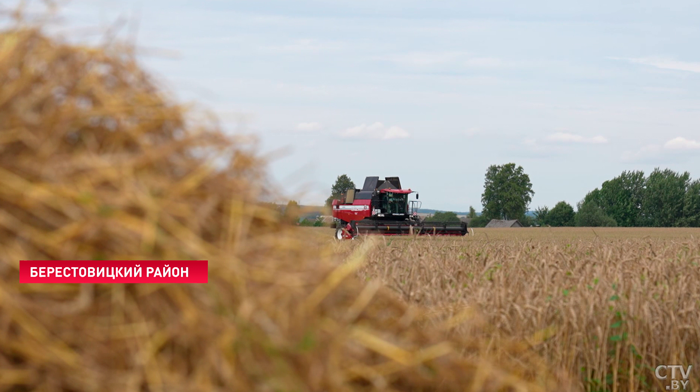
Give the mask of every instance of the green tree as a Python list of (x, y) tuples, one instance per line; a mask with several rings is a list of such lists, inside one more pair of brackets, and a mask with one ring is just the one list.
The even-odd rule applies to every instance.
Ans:
[(555, 205), (555, 207), (546, 214), (546, 223), (551, 226), (557, 227), (568, 226), (574, 226), (575, 222), (574, 223), (575, 213), (573, 207), (569, 204), (564, 201), (561, 201)]
[(472, 218), (472, 219), (477, 217), (477, 214), (475, 210), (471, 205), (469, 208), (469, 212), (467, 216), (468, 218)]
[(597, 206), (600, 207), (602, 198), (601, 197), (599, 188), (595, 188), (594, 190), (590, 192), (585, 196), (583, 201), (578, 204), (582, 204), (593, 203)]
[(482, 195), (483, 215), (490, 219), (521, 219), (524, 215), (534, 193), (530, 179), (521, 166), (517, 166), (513, 163), (509, 163), (504, 165), (493, 165), (488, 168), (485, 177), (484, 191)]
[(333, 185), (331, 189), (331, 194), (326, 201), (326, 206), (330, 206), (333, 200), (338, 198), (349, 189), (357, 189), (354, 183), (347, 175), (343, 174), (343, 175), (338, 176), (336, 181)]
[(490, 221), (490, 219), (488, 218), (483, 214), (471, 219), (469, 223), (469, 227), (477, 228), (481, 227), (485, 227)]
[(448, 212), (436, 211), (433, 215), (426, 218), (425, 221), (428, 222), (459, 222), (460, 220), (456, 213), (452, 212)]
[(605, 213), (602, 208), (598, 206), (593, 200), (586, 201), (586, 199), (578, 204), (578, 210), (575, 216), (575, 225), (581, 227), (598, 227), (602, 226), (607, 227), (613, 227), (617, 226), (616, 221)]
[(657, 167), (649, 176), (646, 181), (646, 185), (642, 205), (642, 213), (641, 224), (645, 226), (662, 227), (672, 227), (679, 226), (684, 224), (684, 212), (686, 197), (686, 192), (690, 184), (690, 176), (688, 172), (680, 174), (669, 169), (661, 170)]
[(547, 216), (549, 212), (549, 208), (545, 206), (543, 207), (539, 207), (535, 209), (534, 214), (534, 224), (541, 226), (544, 226), (548, 224), (547, 221)]
[(524, 214), (519, 220), (519, 221), (523, 227), (530, 227), (535, 225), (535, 219), (532, 217), (526, 214)]
[(682, 226), (695, 227), (700, 227), (700, 179), (690, 183), (685, 194), (683, 212), (683, 218), (681, 224)]
[(621, 175), (611, 180), (604, 182), (600, 190), (594, 190), (591, 198), (605, 213), (616, 221), (619, 226), (631, 227), (642, 224), (642, 216), (641, 211), (642, 203), (645, 193), (645, 188), (646, 180), (643, 171), (624, 171)]

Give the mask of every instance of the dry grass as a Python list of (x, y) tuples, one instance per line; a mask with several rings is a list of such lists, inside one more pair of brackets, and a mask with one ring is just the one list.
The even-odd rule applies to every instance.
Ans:
[[(480, 337), (450, 333), (462, 318), (428, 325), (429, 316), (376, 283), (365, 284), (351, 275), (366, 262), (376, 243), (369, 240), (348, 251), (348, 257), (342, 261), (330, 246), (309, 246), (308, 233), (278, 221), (275, 213), (256, 203), (261, 194), (274, 191), (265, 182), (264, 165), (243, 141), (223, 134), (214, 122), (190, 121), (183, 107), (173, 102), (139, 67), (130, 48), (115, 46), (88, 48), (72, 46), (45, 36), (37, 27), (19, 25), (0, 34), (0, 320), (0, 391), (381, 391), (534, 391), (570, 389), (566, 376), (549, 367), (523, 342), (498, 335), (498, 343), (486, 346)], [(210, 277), (207, 285), (19, 285), (18, 262), (23, 259), (209, 259)], [(371, 271), (389, 248), (381, 246), (366, 271)]]
[[(496, 351), (504, 339), (519, 338), (527, 341), (535, 336), (542, 338), (532, 343), (534, 349), (553, 367), (561, 366), (579, 379), (579, 388), (589, 390), (631, 391), (665, 389), (654, 377), (652, 369), (661, 364), (698, 365), (700, 361), (700, 243), (700, 229), (593, 229), (548, 229), (476, 229), (477, 236), (460, 238), (382, 238), (383, 244), (370, 253), (369, 262), (357, 272), (361, 279), (372, 282), (378, 280), (395, 291), (398, 297), (432, 313), (428, 323), (441, 323), (471, 310), (482, 317), (483, 325), (452, 323), (452, 334), (458, 336), (480, 337), (485, 345)], [(363, 242), (359, 240), (335, 245), (339, 253), (347, 252)], [(694, 389), (700, 384), (699, 372), (693, 370), (690, 383)]]

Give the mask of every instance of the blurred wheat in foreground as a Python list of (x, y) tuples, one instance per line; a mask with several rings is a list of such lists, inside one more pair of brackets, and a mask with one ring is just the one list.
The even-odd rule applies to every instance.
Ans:
[[(452, 333), (453, 328), (483, 328), (466, 312), (443, 323), (426, 323), (433, 316), (399, 298), (392, 290), (373, 283), (365, 284), (352, 275), (363, 266), (377, 241), (365, 241), (342, 260), (328, 246), (309, 246), (304, 233), (280, 223), (274, 213), (256, 202), (270, 189), (265, 181), (263, 164), (247, 145), (223, 134), (214, 122), (192, 121), (181, 107), (164, 95), (136, 63), (131, 48), (116, 46), (94, 48), (73, 46), (44, 36), (39, 28), (17, 26), (0, 34), (0, 365), (0, 391), (338, 391), (371, 390), (417, 391), (498, 390), (529, 391), (570, 389), (566, 377), (534, 354), (530, 341), (514, 341), (500, 335), (495, 343), (481, 334), (471, 336)], [(20, 259), (209, 259), (210, 283), (201, 285), (19, 285), (17, 268)]]

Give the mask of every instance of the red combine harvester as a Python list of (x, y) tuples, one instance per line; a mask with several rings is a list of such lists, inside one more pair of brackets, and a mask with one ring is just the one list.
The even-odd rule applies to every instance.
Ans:
[(366, 177), (362, 190), (356, 189), (350, 189), (338, 199), (332, 201), (332, 212), (336, 227), (335, 239), (351, 239), (360, 234), (397, 235), (418, 234), (416, 235), (463, 236), (467, 234), (467, 224), (463, 222), (421, 222), (417, 214), (421, 204), (418, 200), (418, 193), (413, 201), (408, 200), (409, 195), (414, 192), (410, 189), (402, 189), (399, 177), (388, 177), (382, 181), (377, 177)]

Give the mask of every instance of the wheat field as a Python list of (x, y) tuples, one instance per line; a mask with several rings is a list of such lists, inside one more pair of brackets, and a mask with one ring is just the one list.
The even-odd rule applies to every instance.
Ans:
[[(499, 340), (516, 338), (531, 342), (531, 347), (553, 368), (561, 369), (576, 379), (581, 390), (610, 391), (664, 390), (665, 386), (655, 379), (653, 371), (658, 365), (700, 365), (700, 267), (700, 229), (606, 228), (525, 228), (520, 229), (476, 229), (474, 236), (433, 238), (415, 237), (382, 237), (356, 275), (364, 281), (379, 281), (407, 303), (426, 310), (432, 316), (426, 323), (440, 323), (452, 319), (452, 334), (482, 337), (485, 346), (498, 347)], [(362, 243), (363, 239), (333, 245), (338, 253), (347, 252)], [(697, 370), (692, 370), (689, 387), (695, 390), (700, 384)], [(311, 234), (318, 239), (331, 234), (324, 229)]]

